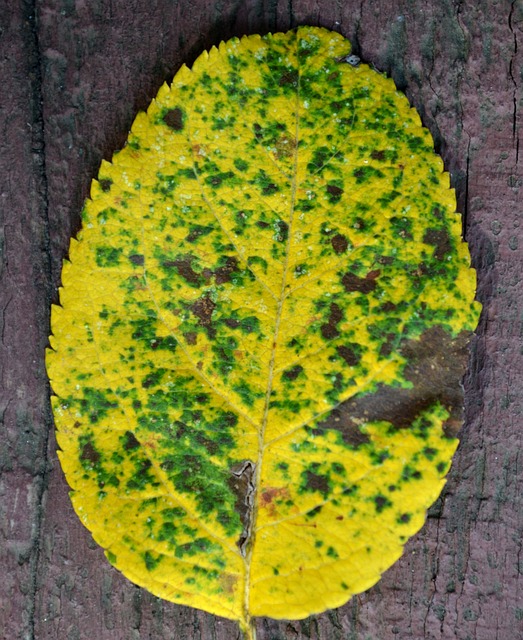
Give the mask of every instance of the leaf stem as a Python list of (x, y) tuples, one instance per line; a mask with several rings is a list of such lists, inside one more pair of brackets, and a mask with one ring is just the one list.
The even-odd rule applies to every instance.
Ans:
[(240, 627), (242, 635), (242, 640), (256, 640), (256, 628), (254, 619), (249, 616), (245, 621), (240, 623)]

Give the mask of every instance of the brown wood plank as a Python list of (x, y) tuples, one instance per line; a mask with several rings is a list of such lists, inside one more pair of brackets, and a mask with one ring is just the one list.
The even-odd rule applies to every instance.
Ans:
[(14, 0), (0, 10), (0, 132), (0, 420), (5, 438), (0, 446), (0, 564), (6, 577), (0, 584), (0, 638), (99, 640), (155, 639), (222, 640), (238, 637), (234, 623), (161, 601), (128, 582), (111, 568), (72, 510), (49, 430), (48, 388), (43, 365), (43, 349), (47, 341), (49, 293), (59, 282), (61, 261), (66, 254), (70, 236), (78, 229), (80, 208), (100, 162), (123, 144), (136, 111), (145, 108), (163, 81), (171, 78), (182, 61), (192, 62), (202, 49), (234, 35), (287, 29), (298, 24), (319, 25), (338, 30), (351, 39), (360, 57), (391, 75), (421, 113), (452, 176), (479, 280), (479, 298), (485, 306), (466, 381), (467, 420), (445, 493), (431, 511), (425, 527), (407, 546), (404, 555), (375, 587), (338, 610), (298, 622), (260, 620), (260, 639), (408, 639), (513, 640), (523, 637), (523, 602), (521, 595), (523, 512), (523, 476), (520, 463), (523, 366), (522, 343), (522, 172), (518, 138), (521, 122), (523, 54), (523, 5), (507, 0), (388, 0), (384, 2), (271, 1), (131, 0)]
[(28, 7), (22, 3), (11, 3), (0, 8), (0, 217), (0, 541), (0, 638), (33, 638), (36, 585), (43, 497), (45, 486), (47, 460), (45, 454), (51, 422), (47, 397), (49, 392), (43, 358), (49, 319), (50, 283), (44, 149), (43, 145), (39, 63), (34, 21)]

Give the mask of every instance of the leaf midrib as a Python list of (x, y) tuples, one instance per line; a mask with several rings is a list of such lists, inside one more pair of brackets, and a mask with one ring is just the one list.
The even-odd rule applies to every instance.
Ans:
[(291, 184), (291, 194), (285, 257), (282, 273), (282, 277), (273, 337), (267, 382), (267, 388), (262, 419), (258, 439), (258, 457), (256, 465), (256, 475), (254, 485), (254, 493), (252, 503), (252, 513), (250, 519), (250, 539), (247, 544), (248, 553), (245, 559), (244, 606), (244, 618), (245, 624), (249, 625), (251, 617), (250, 612), (250, 594), (252, 559), (255, 544), (256, 528), (259, 501), (258, 496), (261, 482), (265, 445), (265, 434), (268, 422), (269, 408), (273, 385), (277, 347), (280, 327), (284, 305), (287, 299), (285, 292), (288, 269), (294, 217), (297, 185), (300, 103), (300, 65), (298, 53), (298, 35), (295, 31), (295, 47), (297, 78), (295, 105), (295, 140), (293, 173)]

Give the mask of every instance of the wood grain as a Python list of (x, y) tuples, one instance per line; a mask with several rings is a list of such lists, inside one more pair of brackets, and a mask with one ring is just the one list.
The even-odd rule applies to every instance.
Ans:
[(514, 640), (523, 637), (523, 601), (522, 596), (523, 472), (520, 458), (523, 381), (523, 233), (523, 174), (519, 146), (523, 76), (523, 5), (515, 0), (410, 0), (362, 1), (194, 0), (11, 0), (0, 8), (0, 379), (0, 567), (0, 639), (129, 640), (146, 639), (229, 640), (238, 637), (235, 624), (159, 600), (125, 580), (110, 566), (74, 514), (56, 456), (43, 358), (47, 338), (50, 300), (56, 301), (62, 260), (67, 254), (69, 239), (78, 229), (81, 206), (100, 162), (122, 146), (137, 110), (145, 108), (163, 81), (171, 79), (183, 60), (190, 64), (203, 49), (235, 35), (282, 30), (301, 24), (321, 25), (347, 35), (360, 57), (391, 75), (419, 111), (451, 173), (479, 281), (478, 297), (485, 306), (465, 381), (466, 421), (446, 492), (432, 509), (423, 530), (408, 544), (404, 555), (374, 588), (335, 611), (298, 622), (259, 620), (259, 637), (263, 640), (365, 640), (402, 639)]

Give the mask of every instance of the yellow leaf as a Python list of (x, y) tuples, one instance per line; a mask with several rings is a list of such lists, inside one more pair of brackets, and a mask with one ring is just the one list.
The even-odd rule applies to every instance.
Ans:
[(340, 605), (375, 582), (400, 555), (405, 541), (422, 526), (426, 510), (441, 491), (457, 441), (454, 436), (460, 421), (460, 389), (468, 338), (477, 323), (480, 305), (474, 301), (475, 281), (447, 173), (415, 111), (390, 80), (366, 66), (346, 63), (351, 44), (337, 33), (302, 26), (289, 33), (233, 39), (202, 55), (190, 70), (184, 66), (134, 123), (126, 147), (102, 165), (83, 213), (83, 226), (63, 267), (60, 306), (53, 307), (51, 346), (47, 356), (60, 457), (77, 513), (114, 566), (134, 582), (163, 598), (237, 620), (248, 637), (253, 637), (252, 617), (300, 618)]

